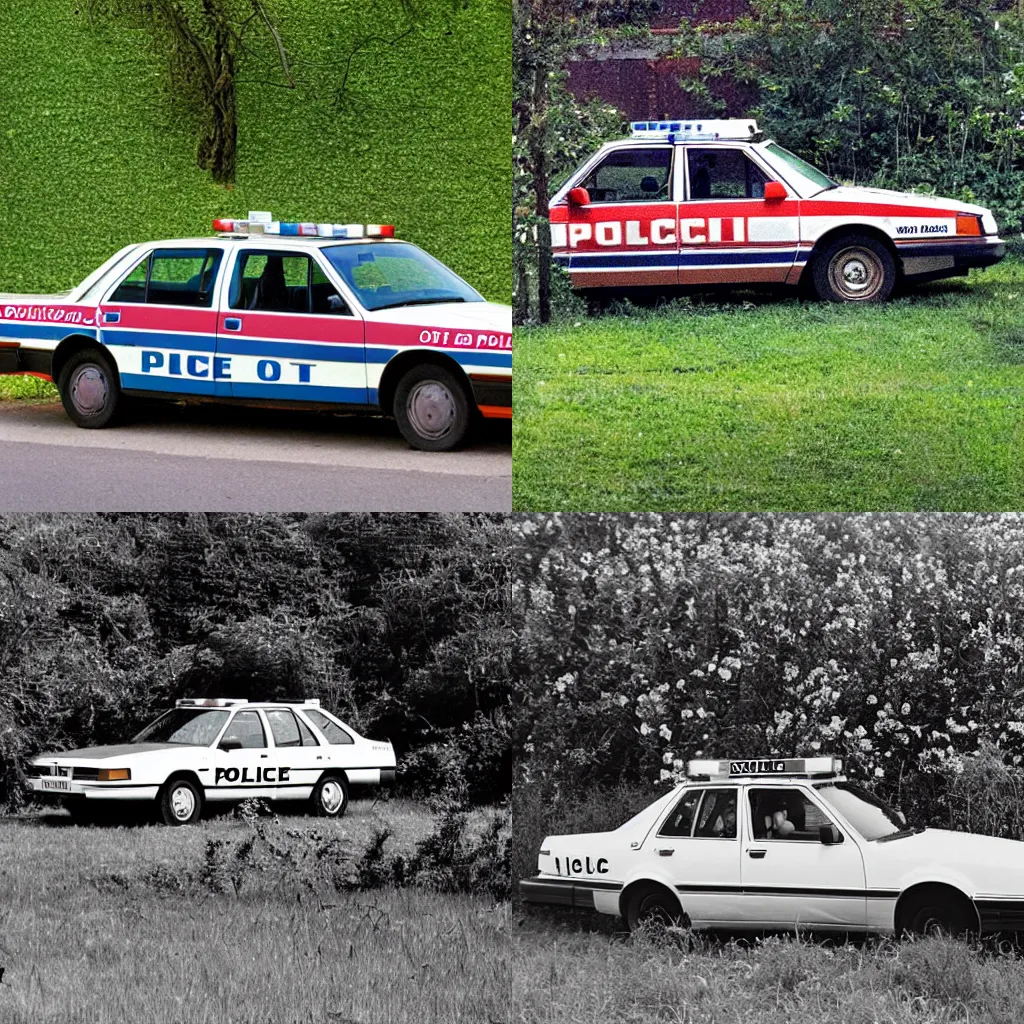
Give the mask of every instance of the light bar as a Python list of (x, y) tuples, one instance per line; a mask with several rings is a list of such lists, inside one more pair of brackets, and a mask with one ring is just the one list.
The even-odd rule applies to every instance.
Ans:
[(687, 772), (688, 776), (705, 776), (723, 778), (732, 778), (746, 776), (770, 776), (774, 777), (823, 775), (830, 776), (842, 774), (842, 762), (840, 758), (826, 757), (813, 758), (775, 759), (768, 758), (737, 760), (693, 760), (688, 763)]
[(244, 699), (235, 699), (213, 698), (202, 699), (192, 698), (185, 698), (176, 700), (176, 707), (229, 707), (249, 703)]
[(639, 139), (664, 140), (671, 142), (684, 141), (747, 140), (759, 135), (759, 130), (756, 121), (739, 119), (692, 121), (677, 120), (663, 121), (641, 121), (631, 122), (632, 137)]
[(393, 225), (375, 225), (272, 221), (270, 213), (250, 212), (248, 219), (242, 220), (219, 218), (213, 221), (214, 232), (235, 235), (251, 235), (262, 234), (269, 235), (350, 239), (357, 238), (395, 238), (395, 229)]

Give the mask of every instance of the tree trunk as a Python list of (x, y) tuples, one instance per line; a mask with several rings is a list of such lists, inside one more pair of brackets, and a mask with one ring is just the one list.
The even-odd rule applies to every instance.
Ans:
[(548, 220), (549, 184), (548, 158), (546, 148), (547, 120), (550, 96), (547, 69), (540, 64), (535, 68), (532, 95), (532, 115), (529, 150), (537, 216), (539, 220), (537, 228), (537, 265), (538, 293), (537, 304), (538, 318), (541, 323), (548, 323), (550, 318), (551, 276), (551, 259), (550, 228)]

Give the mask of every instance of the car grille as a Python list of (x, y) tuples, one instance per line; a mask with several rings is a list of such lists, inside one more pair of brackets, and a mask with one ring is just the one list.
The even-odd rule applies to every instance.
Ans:
[[(72, 767), (61, 765), (30, 765), (28, 772), (28, 777), (72, 777), (73, 772)], [(78, 768), (73, 771), (77, 776)], [(91, 769), (86, 769), (86, 771), (91, 771)]]
[(96, 781), (98, 778), (99, 768), (77, 767), (73, 767), (72, 777), (75, 779)]

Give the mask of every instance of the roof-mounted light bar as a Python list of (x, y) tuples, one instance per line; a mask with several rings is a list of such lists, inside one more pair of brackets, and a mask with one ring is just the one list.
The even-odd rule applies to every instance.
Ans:
[(309, 222), (281, 222), (272, 220), (270, 212), (251, 212), (246, 220), (219, 218), (213, 221), (213, 231), (223, 234), (251, 236), (259, 234), (270, 235), (350, 239), (357, 238), (395, 238), (394, 225), (313, 223)]
[(688, 763), (687, 774), (692, 777), (733, 778), (748, 776), (790, 777), (833, 776), (842, 774), (842, 759), (830, 757), (775, 759), (768, 758), (733, 760), (693, 760)]
[(631, 122), (632, 138), (674, 142), (692, 141), (741, 140), (747, 141), (755, 138), (760, 134), (756, 121), (743, 119), (727, 119), (723, 120), (689, 121), (679, 120), (657, 121), (639, 121)]
[(176, 707), (229, 707), (247, 704), (248, 700), (242, 699), (210, 698), (184, 698), (176, 700)]

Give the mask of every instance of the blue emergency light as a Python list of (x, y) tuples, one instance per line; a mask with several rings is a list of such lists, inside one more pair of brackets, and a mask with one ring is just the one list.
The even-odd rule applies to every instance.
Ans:
[(395, 229), (393, 225), (338, 224), (303, 222), (285, 222), (273, 221), (270, 213), (250, 212), (247, 220), (220, 218), (213, 220), (214, 232), (236, 235), (252, 235), (256, 234), (347, 239), (362, 238), (395, 238)]
[(672, 142), (732, 140), (732, 141), (749, 140), (759, 135), (757, 122), (741, 119), (694, 120), (637, 121), (631, 122), (631, 130), (633, 138)]

